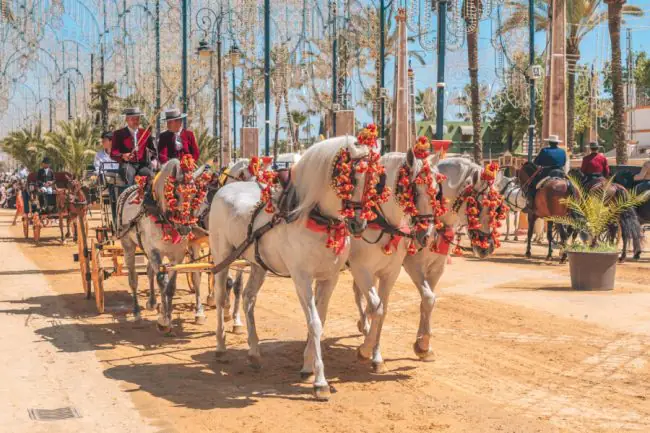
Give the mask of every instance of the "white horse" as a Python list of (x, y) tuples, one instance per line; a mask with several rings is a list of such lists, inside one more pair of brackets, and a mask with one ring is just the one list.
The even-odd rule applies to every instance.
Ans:
[[(194, 183), (194, 175), (190, 172), (184, 172), (181, 162), (174, 158), (164, 165), (153, 182), (152, 189), (160, 215), (165, 215), (165, 228), (150, 215), (145, 212), (137, 197), (139, 193), (137, 185), (130, 187), (119, 196), (117, 205), (118, 225), (118, 232), (124, 251), (124, 260), (128, 270), (134, 305), (133, 312), (136, 320), (140, 320), (140, 308), (137, 295), (138, 276), (135, 267), (135, 253), (138, 246), (142, 249), (148, 260), (148, 274), (150, 285), (150, 295), (146, 308), (153, 309), (156, 305), (156, 297), (152, 281), (157, 281), (161, 294), (161, 303), (157, 323), (158, 327), (161, 331), (170, 332), (172, 325), (172, 302), (176, 286), (176, 272), (163, 273), (159, 271), (165, 257), (171, 265), (182, 263), (188, 247), (188, 236), (192, 228), (188, 218), (193, 218), (192, 212), (184, 218), (177, 210), (177, 206), (171, 206), (165, 189), (170, 187), (179, 209), (186, 204), (191, 205), (197, 194), (184, 192), (181, 189)], [(203, 313), (201, 303), (197, 302), (197, 318)], [(165, 239), (172, 233), (175, 239)]]
[[(518, 184), (517, 179), (513, 177), (500, 176), (495, 183), (495, 187), (504, 198), (504, 203), (510, 208), (510, 214), (506, 220), (506, 230), (504, 240), (508, 241), (510, 232), (510, 216), (513, 215), (514, 235), (514, 240), (518, 242), (518, 232), (519, 228), (520, 214), (526, 206), (526, 195)], [(538, 243), (542, 242), (545, 234), (545, 225), (543, 219), (536, 219), (533, 235), (533, 241)]]
[[(376, 210), (378, 217), (366, 230), (360, 239), (353, 239), (349, 263), (351, 273), (354, 279), (353, 287), (357, 304), (361, 308), (363, 296), (368, 306), (367, 312), (371, 320), (371, 326), (367, 328), (367, 323), (359, 322), (360, 330), (367, 335), (358, 352), (359, 359), (372, 360), (373, 369), (377, 372), (384, 370), (384, 363), (381, 355), (379, 342), (383, 323), (387, 312), (389, 295), (399, 275), (410, 242), (412, 248), (423, 248), (427, 246), (427, 240), (432, 233), (434, 211), (432, 205), (435, 195), (431, 198), (427, 193), (428, 188), (437, 189), (435, 166), (439, 157), (428, 157), (425, 162), (414, 157), (413, 151), (409, 150), (407, 154), (401, 153), (390, 153), (381, 157), (380, 162), (385, 168), (385, 185), (391, 189), (393, 196), (387, 202), (377, 205)], [(400, 192), (406, 192), (411, 195), (412, 199), (399, 201)], [(414, 205), (416, 213), (406, 208)], [(421, 179), (429, 174), (427, 183)], [(360, 315), (365, 316), (366, 312), (360, 309)]]
[[(301, 374), (306, 376), (314, 374), (314, 391), (317, 399), (328, 399), (331, 392), (325, 377), (320, 342), (330, 297), (349, 255), (350, 239), (346, 225), (352, 234), (359, 235), (367, 227), (361, 209), (364, 204), (361, 200), (367, 187), (367, 172), (361, 168), (368, 164), (369, 147), (357, 145), (353, 137), (337, 137), (312, 145), (293, 167), (291, 186), (285, 189), (280, 198), (286, 198), (286, 194), (294, 194), (295, 204), (284, 216), (266, 213), (259, 204), (262, 194), (258, 185), (251, 182), (236, 182), (225, 186), (216, 193), (210, 212), (210, 244), (213, 262), (218, 264), (239, 255), (251, 263), (251, 271), (243, 294), (248, 334), (249, 351), (248, 357), (253, 367), (260, 367), (260, 352), (254, 314), (257, 295), (268, 269), (291, 277), (306, 318), (308, 329), (308, 337)], [(223, 310), (227, 272), (227, 268), (217, 272), (215, 280), (217, 302), (216, 355), (223, 355), (226, 350)], [(339, 179), (342, 158), (349, 157), (344, 167), (352, 169), (347, 185), (352, 187), (347, 198), (332, 186), (335, 179)], [(242, 252), (238, 252), (246, 240), (257, 239)], [(258, 239), (260, 228), (265, 228), (269, 231)], [(253, 232), (249, 233), (248, 228), (252, 221)], [(349, 209), (343, 218), (342, 209)]]
[[(441, 184), (442, 194), (447, 201), (447, 212), (439, 218), (446, 228), (440, 231), (433, 242), (437, 242), (439, 252), (434, 252), (429, 248), (424, 248), (414, 255), (406, 255), (403, 262), (404, 268), (411, 278), (421, 296), (419, 325), (414, 350), (417, 356), (424, 360), (432, 359), (433, 353), (430, 347), (431, 327), (431, 317), (436, 297), (434, 290), (444, 271), (454, 236), (453, 232), (468, 224), (468, 219), (465, 212), (467, 204), (460, 199), (468, 195), (480, 200), (489, 186), (486, 180), (481, 179), (482, 167), (468, 159), (460, 157), (443, 159), (437, 166), (437, 171), (447, 177)], [(482, 207), (478, 217), (481, 228), (468, 230), (469, 237), (473, 239), (488, 238), (488, 248), (483, 248), (475, 245), (471, 246), (476, 256), (483, 258), (492, 253), (494, 244), (490, 236), (490, 217), (487, 208)], [(369, 329), (368, 314), (360, 299), (356, 299), (360, 315), (359, 327), (365, 332)]]

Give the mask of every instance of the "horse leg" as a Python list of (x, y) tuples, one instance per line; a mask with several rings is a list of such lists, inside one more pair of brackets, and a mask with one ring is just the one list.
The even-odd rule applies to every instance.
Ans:
[(558, 229), (560, 234), (561, 244), (561, 249), (560, 264), (564, 264), (567, 260), (568, 256), (567, 249), (567, 241), (569, 236), (564, 226), (560, 224), (558, 224)]
[(365, 309), (363, 293), (359, 288), (356, 282), (357, 281), (353, 281), (353, 288), (355, 300), (356, 305), (359, 313), (359, 319), (357, 323), (358, 329), (363, 335), (367, 335), (369, 331), (370, 325)]
[(226, 269), (214, 275), (214, 291), (216, 311), (216, 318), (217, 322), (216, 331), (216, 337), (217, 343), (215, 356), (218, 357), (225, 354), (226, 350), (224, 320), (224, 307), (226, 292), (226, 284), (228, 276), (228, 270)]
[(308, 328), (308, 339), (307, 344), (313, 353), (313, 367), (314, 377), (313, 388), (316, 399), (321, 400), (328, 400), (330, 397), (330, 389), (325, 377), (321, 348), (322, 324), (318, 311), (315, 300), (314, 292), (312, 288), (313, 282), (313, 278), (309, 275), (299, 272), (295, 273), (291, 273), (293, 278), (297, 294), (304, 312)]
[[(234, 295), (234, 300), (232, 313), (233, 325), (232, 332), (236, 334), (242, 334), (244, 331), (244, 326), (241, 320), (240, 307), (242, 297), (243, 279), (243, 271), (238, 269), (236, 277), (232, 284), (232, 288)], [(228, 310), (230, 313), (229, 306), (229, 295), (226, 300), (226, 302), (228, 305)]]
[(528, 213), (529, 217), (528, 225), (527, 240), (527, 246), (525, 256), (526, 258), (530, 258), (532, 257), (531, 250), (531, 246), (532, 238), (534, 230), (535, 222), (537, 218), (535, 214), (533, 213)]
[[(168, 277), (167, 283), (165, 289), (165, 295), (166, 309), (165, 323), (168, 323), (168, 332), (171, 332), (172, 328), (172, 323), (173, 301), (175, 294), (177, 279), (177, 275), (178, 275), (176, 271), (170, 271)], [(175, 263), (179, 263), (182, 259), (175, 261)]]
[(430, 263), (424, 265), (418, 257), (407, 257), (403, 264), (404, 268), (409, 275), (417, 289), (421, 297), (420, 308), (420, 318), (416, 341), (413, 346), (414, 352), (422, 361), (433, 360), (433, 352), (430, 345), (431, 331), (431, 317), (435, 305), (436, 297), (434, 290), (445, 269), (447, 259), (447, 255), (439, 255)]
[(506, 219), (506, 230), (505, 234), (504, 241), (508, 241), (509, 240), (510, 228), (510, 218), (513, 214), (513, 212), (508, 212)]
[(141, 309), (139, 305), (137, 293), (138, 283), (138, 276), (135, 267), (135, 256), (136, 244), (131, 241), (128, 236), (122, 239), (122, 244), (124, 252), (124, 261), (127, 267), (128, 273), (128, 278), (130, 289), (131, 287), (133, 302), (133, 309), (134, 319), (137, 321), (141, 320)]
[(383, 314), (383, 305), (375, 287), (375, 277), (363, 268), (360, 272), (352, 272), (359, 291), (366, 297), (366, 307), (365, 314), (367, 319), (370, 319), (370, 326), (363, 342), (358, 349), (358, 358), (363, 361), (371, 360), (372, 350), (374, 346), (374, 336), (372, 335), (373, 325), (380, 314)]
[[(335, 278), (331, 280), (318, 281), (315, 288), (316, 296), (316, 306), (323, 328), (327, 317), (328, 306), (338, 278)], [(309, 344), (309, 334), (304, 352), (303, 361), (303, 366), (300, 372), (301, 378), (305, 380), (313, 375), (314, 358), (315, 354), (312, 345)]]
[(257, 296), (266, 276), (266, 271), (258, 265), (251, 265), (251, 272), (245, 288), (243, 294), (244, 311), (246, 316), (246, 322), (248, 333), (248, 340), (249, 350), (248, 357), (250, 364), (253, 368), (261, 368), (261, 356), (259, 348), (259, 339), (257, 334), (254, 313)]
[(58, 216), (60, 232), (60, 237), (62, 244), (65, 240), (63, 228), (64, 224), (63, 217), (63, 212), (60, 210), (59, 209)]
[(382, 312), (376, 319), (373, 319), (369, 336), (372, 336), (374, 342), (372, 360), (372, 368), (375, 373), (384, 373), (386, 369), (385, 363), (381, 354), (380, 343), (381, 333), (388, 310), (389, 295), (400, 272), (397, 272), (393, 275), (383, 276), (379, 278), (379, 282), (378, 286), (380, 299), (383, 307)]
[[(167, 313), (168, 305), (166, 293), (169, 279), (169, 275), (165, 272), (156, 271), (156, 281), (160, 292), (161, 300), (160, 307), (158, 312), (157, 325), (159, 331), (164, 332), (171, 332), (171, 321), (167, 319), (168, 315)], [(162, 258), (159, 251), (153, 250), (147, 254), (149, 261), (149, 265), (155, 270), (160, 269), (162, 262)]]
[(518, 241), (518, 234), (520, 222), (520, 213), (521, 212), (518, 211), (514, 212), (514, 236), (513, 240), (516, 241)]
[(157, 302), (155, 290), (156, 273), (153, 267), (148, 263), (147, 270), (149, 289), (149, 298), (146, 304), (146, 308), (151, 311), (155, 309)]
[[(203, 304), (201, 298), (201, 272), (192, 272), (190, 277), (191, 287), (194, 291), (195, 297), (195, 323), (199, 325), (203, 325), (206, 320)], [(197, 247), (191, 246), (189, 249), (190, 258), (193, 262), (200, 254)]]
[(553, 250), (553, 222), (548, 220), (547, 225), (547, 233), (548, 247), (548, 251), (546, 259), (549, 260), (553, 259), (552, 258)]

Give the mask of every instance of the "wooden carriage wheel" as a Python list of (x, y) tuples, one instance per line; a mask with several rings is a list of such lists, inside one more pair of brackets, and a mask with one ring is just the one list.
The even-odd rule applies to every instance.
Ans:
[(22, 219), (23, 227), (23, 231), (25, 239), (28, 239), (29, 235), (29, 220), (27, 216), (23, 214)]
[(38, 214), (34, 214), (32, 220), (33, 229), (34, 235), (34, 239), (37, 244), (40, 242), (40, 236), (42, 224), (41, 220)]
[(103, 314), (105, 309), (103, 284), (104, 278), (104, 271), (101, 262), (101, 251), (96, 245), (95, 241), (92, 241), (90, 251), (91, 275), (94, 291), (97, 310), (99, 314)]
[(86, 299), (90, 299), (91, 295), (91, 277), (89, 260), (91, 259), (88, 248), (88, 244), (87, 233), (84, 229), (85, 222), (82, 216), (79, 216), (78, 220), (77, 231), (78, 259), (79, 257), (80, 270), (83, 290), (86, 295)]

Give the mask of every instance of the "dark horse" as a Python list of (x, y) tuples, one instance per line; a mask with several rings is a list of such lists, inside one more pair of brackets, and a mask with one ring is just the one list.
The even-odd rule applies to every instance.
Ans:
[[(635, 208), (634, 209), (639, 227), (637, 232), (632, 234), (631, 238), (634, 246), (634, 259), (639, 259), (641, 254), (641, 247), (637, 244), (642, 236), (641, 225), (650, 224), (650, 200), (647, 200), (641, 205)], [(634, 190), (639, 194), (650, 191), (650, 181), (642, 181), (637, 184), (634, 180), (634, 174), (630, 171), (624, 170), (616, 173), (614, 177), (614, 182), (622, 186), (627, 190)], [(622, 231), (623, 249), (623, 257), (627, 249), (627, 244), (630, 238), (624, 231)]]
[[(526, 257), (531, 258), (531, 241), (535, 222), (538, 218), (559, 217), (566, 216), (568, 212), (567, 206), (560, 201), (568, 197), (572, 194), (572, 189), (562, 170), (551, 170), (548, 177), (550, 177), (536, 193), (534, 204), (534, 212), (528, 212), (528, 227)], [(530, 188), (536, 188), (537, 186), (533, 184), (529, 185), (531, 176), (535, 175), (538, 171), (538, 166), (528, 161), (522, 166), (517, 175), (520, 185)], [(551, 259), (553, 251), (553, 222), (548, 220), (547, 225), (548, 252), (547, 259)], [(561, 241), (562, 248), (566, 246), (566, 241), (569, 235), (564, 226), (557, 224), (557, 228)], [(567, 253), (563, 250), (560, 259), (560, 263), (564, 263), (567, 258)]]

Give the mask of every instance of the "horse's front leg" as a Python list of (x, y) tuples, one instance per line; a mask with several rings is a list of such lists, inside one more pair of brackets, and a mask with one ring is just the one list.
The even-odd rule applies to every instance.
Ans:
[(381, 354), (380, 343), (381, 334), (383, 326), (388, 310), (388, 302), (390, 293), (395, 282), (400, 272), (397, 272), (393, 275), (384, 276), (380, 278), (378, 288), (382, 306), (382, 314), (379, 314), (372, 322), (369, 334), (374, 342), (372, 360), (373, 371), (377, 373), (382, 373), (386, 371), (385, 363)]
[(246, 317), (246, 323), (248, 334), (248, 342), (249, 348), (248, 357), (250, 365), (254, 368), (261, 368), (261, 355), (259, 347), (259, 338), (256, 330), (255, 315), (255, 308), (257, 296), (266, 276), (266, 271), (258, 265), (251, 265), (251, 270), (250, 275), (243, 293), (244, 312)]
[(383, 305), (375, 287), (375, 276), (366, 269), (358, 269), (353, 266), (353, 271), (354, 281), (359, 291), (365, 296), (366, 304), (365, 315), (370, 321), (370, 326), (363, 342), (358, 349), (358, 358), (362, 361), (367, 361), (371, 359), (372, 355), (372, 349), (374, 346), (374, 335), (372, 335), (373, 325), (378, 317), (383, 314)]
[(536, 219), (537, 219), (534, 213), (528, 213), (529, 218), (528, 219), (527, 243), (525, 257), (530, 258), (532, 257), (531, 250), (532, 237), (534, 232), (534, 228)]
[[(242, 334), (245, 332), (243, 323), (242, 323), (240, 310), (241, 310), (240, 306), (242, 298), (243, 284), (243, 270), (238, 270), (235, 280), (232, 283), (232, 290), (234, 295), (234, 299), (232, 313), (233, 325), (232, 332), (235, 334)], [(229, 295), (226, 300), (226, 304), (228, 305), (228, 313), (230, 310)]]
[(157, 300), (155, 289), (156, 279), (156, 273), (155, 269), (151, 266), (150, 262), (147, 267), (148, 282), (149, 290), (149, 297), (146, 304), (146, 308), (151, 311), (156, 308)]
[(434, 290), (445, 269), (447, 256), (445, 255), (437, 255), (431, 263), (425, 264), (415, 258), (408, 257), (404, 262), (404, 267), (418, 290), (421, 298), (420, 309), (420, 320), (416, 338), (413, 348), (416, 355), (423, 361), (428, 361), (433, 359), (433, 353), (430, 342), (431, 336), (431, 317), (435, 304), (436, 296)]
[(514, 212), (514, 235), (513, 239), (514, 241), (518, 241), (518, 234), (520, 223), (520, 212), (518, 211), (516, 212)]
[(160, 293), (161, 298), (160, 307), (158, 312), (157, 325), (159, 331), (167, 333), (171, 331), (171, 320), (168, 320), (168, 313), (167, 315), (168, 305), (166, 293), (169, 277), (168, 273), (160, 271), (162, 263), (162, 258), (160, 252), (157, 250), (153, 250), (147, 253), (149, 261), (149, 266), (151, 266), (156, 275), (156, 280)]
[[(306, 319), (308, 330), (308, 339), (307, 344), (313, 353), (313, 365), (314, 379), (313, 386), (315, 397), (319, 400), (328, 400), (330, 397), (330, 388), (325, 377), (321, 348), (322, 324), (316, 304), (313, 288), (313, 278), (309, 275), (297, 272), (292, 274), (296, 289), (297, 294)], [(246, 291), (244, 295), (246, 298)]]
[(363, 335), (367, 335), (369, 331), (370, 327), (370, 323), (365, 309), (363, 292), (360, 289), (356, 281), (353, 281), (353, 290), (355, 299), (355, 303), (357, 307), (359, 315), (359, 319), (357, 323), (358, 329)]
[(511, 216), (513, 216), (513, 212), (508, 212), (508, 214), (506, 220), (506, 230), (505, 234), (504, 241), (508, 241), (509, 240), (510, 228), (510, 224)]
[[(201, 297), (201, 272), (192, 272), (190, 276), (191, 285), (195, 295), (195, 323), (199, 325), (203, 325), (206, 320), (204, 309)], [(190, 258), (193, 261), (197, 259), (200, 253), (200, 249), (198, 247), (192, 246), (189, 249)]]
[(553, 249), (553, 225), (554, 225), (552, 221), (548, 221), (547, 224), (547, 235), (548, 247), (548, 251), (546, 259), (550, 260), (552, 259)]
[(567, 241), (569, 236), (564, 226), (560, 224), (558, 224), (558, 230), (560, 235), (561, 243), (561, 247), (560, 264), (564, 264), (567, 260), (568, 259), (567, 246)]
[[(337, 282), (338, 280), (338, 276), (330, 280), (321, 280), (316, 283), (315, 291), (316, 295), (316, 306), (323, 328), (325, 323), (327, 315), (329, 303)], [(305, 380), (313, 375), (314, 360), (315, 358), (314, 346), (309, 343), (309, 335), (308, 335), (303, 357), (303, 366), (300, 372), (301, 379)]]
[(128, 272), (128, 278), (130, 289), (131, 287), (133, 302), (133, 309), (134, 319), (138, 322), (141, 318), (141, 310), (139, 305), (137, 293), (138, 283), (138, 277), (135, 266), (135, 257), (136, 245), (127, 235), (122, 240), (122, 244), (124, 252), (124, 259)]

